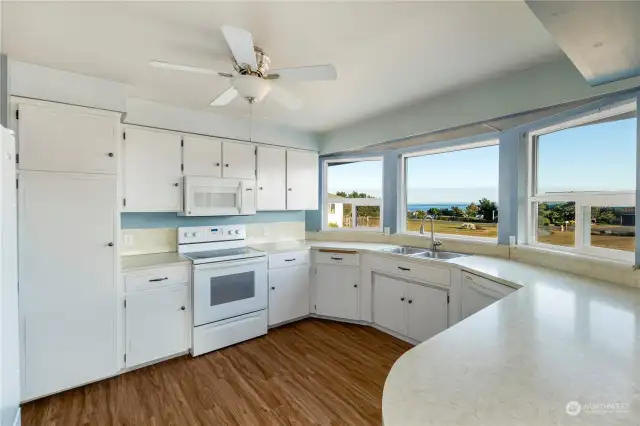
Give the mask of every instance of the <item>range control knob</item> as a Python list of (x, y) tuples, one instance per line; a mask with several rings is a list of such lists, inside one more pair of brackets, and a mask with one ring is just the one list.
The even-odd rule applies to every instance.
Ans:
[(231, 230), (229, 230), (228, 233), (230, 235), (234, 232)]
[(240, 234), (240, 231), (239, 230), (235, 230), (235, 234), (238, 235)]

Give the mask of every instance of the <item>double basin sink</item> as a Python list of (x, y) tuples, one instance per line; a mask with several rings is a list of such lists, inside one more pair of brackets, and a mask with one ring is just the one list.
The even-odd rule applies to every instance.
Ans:
[(379, 250), (381, 252), (400, 255), (416, 258), (424, 258), (431, 259), (446, 260), (466, 256), (465, 254), (443, 251), (433, 251), (429, 249), (416, 247), (404, 246), (400, 246), (402, 247), (387, 248)]

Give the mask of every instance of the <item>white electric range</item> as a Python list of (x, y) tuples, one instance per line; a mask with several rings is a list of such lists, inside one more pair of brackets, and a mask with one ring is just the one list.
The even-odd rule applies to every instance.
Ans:
[(244, 225), (226, 225), (228, 226), (186, 227), (178, 229), (178, 251), (191, 260), (193, 265), (192, 278), (193, 333), (192, 355), (196, 356), (262, 335), (267, 334), (267, 261), (265, 252), (246, 247), (246, 231)]

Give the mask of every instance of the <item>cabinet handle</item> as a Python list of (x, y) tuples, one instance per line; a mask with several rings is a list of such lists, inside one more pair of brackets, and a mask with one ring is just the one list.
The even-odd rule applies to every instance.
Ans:
[(108, 245), (109, 247), (113, 247), (114, 243), (113, 242), (109, 242)]
[(359, 286), (356, 284), (354, 284), (353, 287), (356, 288)]
[(149, 279), (149, 282), (157, 282), (161, 281), (168, 280), (168, 277), (163, 277), (165, 278), (161, 278)]
[(115, 155), (111, 152), (109, 152), (108, 155), (109, 157), (113, 157)]
[(297, 260), (295, 259), (297, 258), (293, 258), (291, 259), (285, 259), (285, 262), (289, 262)]
[(180, 186), (179, 185), (179, 183), (174, 183), (173, 185), (176, 187)]
[(408, 303), (411, 304), (412, 302), (412, 300), (408, 300)]
[(181, 310), (183, 311), (187, 308), (185, 306), (181, 306)]
[(341, 257), (331, 257), (332, 260), (343, 260), (343, 258)]
[(272, 285), (271, 290), (275, 290), (275, 287), (273, 286)]
[(226, 166), (224, 167), (227, 167), (228, 169), (229, 165), (228, 163), (224, 165)]
[(403, 301), (406, 299), (403, 297), (399, 300)]
[(409, 268), (398, 266), (398, 270), (399, 269), (403, 271), (410, 271), (411, 269)]
[(253, 189), (251, 188), (246, 188), (246, 191), (253, 191)]

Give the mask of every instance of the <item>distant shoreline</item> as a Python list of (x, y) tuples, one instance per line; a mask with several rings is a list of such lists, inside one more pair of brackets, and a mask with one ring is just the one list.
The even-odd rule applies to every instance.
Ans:
[(450, 209), (454, 207), (459, 207), (457, 208), (463, 209), (467, 207), (470, 203), (470, 202), (466, 203), (451, 203), (429, 204), (407, 204), (407, 211), (411, 212), (415, 211), (420, 210), (426, 211), (432, 208), (443, 209)]

